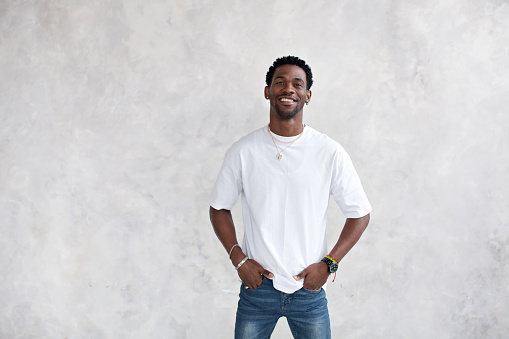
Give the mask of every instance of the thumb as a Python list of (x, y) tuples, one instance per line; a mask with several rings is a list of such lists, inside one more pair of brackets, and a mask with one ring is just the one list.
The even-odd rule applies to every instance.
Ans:
[(296, 280), (300, 280), (304, 278), (305, 278), (306, 274), (307, 276), (306, 269), (304, 270), (300, 273), (294, 276), (293, 278)]
[(266, 277), (268, 278), (272, 278), (274, 277), (273, 273), (272, 273), (267, 270), (263, 270), (261, 274)]

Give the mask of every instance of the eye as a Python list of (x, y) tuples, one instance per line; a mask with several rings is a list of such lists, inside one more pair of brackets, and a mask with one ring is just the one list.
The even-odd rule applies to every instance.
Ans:
[(302, 84), (298, 83), (294, 86), (298, 87), (302, 87)]

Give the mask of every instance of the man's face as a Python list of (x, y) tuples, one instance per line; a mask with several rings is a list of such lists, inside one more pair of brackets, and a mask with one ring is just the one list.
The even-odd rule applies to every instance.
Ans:
[(306, 101), (310, 99), (312, 93), (306, 89), (306, 75), (303, 69), (297, 66), (286, 64), (278, 67), (275, 71), (270, 86), (265, 87), (265, 95), (270, 101), (270, 108), (282, 119), (291, 119), (301, 112)]

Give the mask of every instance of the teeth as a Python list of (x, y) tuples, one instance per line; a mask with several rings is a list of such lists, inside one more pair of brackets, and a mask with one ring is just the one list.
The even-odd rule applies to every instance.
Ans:
[(293, 102), (293, 100), (285, 98), (281, 98), (283, 99), (280, 99), (280, 101), (291, 102)]

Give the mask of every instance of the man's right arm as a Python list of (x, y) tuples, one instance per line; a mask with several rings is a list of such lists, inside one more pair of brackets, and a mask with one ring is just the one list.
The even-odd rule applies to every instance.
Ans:
[[(210, 211), (209, 211), (211, 223), (218, 238), (227, 252), (228, 253), (237, 242), (236, 232), (231, 212), (232, 211), (223, 209), (217, 210), (210, 206)], [(238, 274), (243, 283), (251, 289), (253, 289), (261, 285), (262, 281), (261, 274), (271, 279), (274, 275), (262, 267), (259, 263), (252, 259), (248, 259), (238, 270)], [(235, 268), (246, 256), (242, 251), (240, 247), (236, 246), (233, 250), (230, 258)]]

